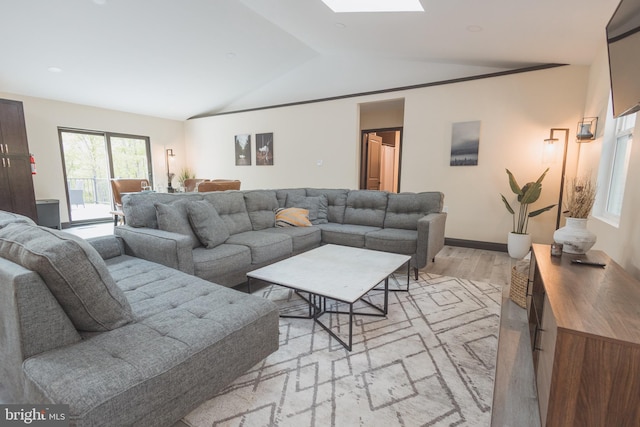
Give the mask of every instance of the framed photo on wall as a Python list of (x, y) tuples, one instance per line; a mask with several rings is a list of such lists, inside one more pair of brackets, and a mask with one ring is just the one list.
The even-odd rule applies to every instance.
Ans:
[(256, 134), (256, 165), (274, 165), (274, 160), (273, 133), (262, 133), (260, 134)]
[(235, 142), (235, 164), (238, 166), (251, 165), (251, 134), (240, 134), (234, 136)]
[(461, 166), (478, 165), (479, 144), (480, 132), (480, 127), (481, 121), (471, 121), (467, 122), (452, 123), (452, 132), (451, 149), (450, 166)]

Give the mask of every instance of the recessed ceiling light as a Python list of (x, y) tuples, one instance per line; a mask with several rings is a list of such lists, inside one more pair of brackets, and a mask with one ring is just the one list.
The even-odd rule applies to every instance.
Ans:
[(108, 0), (92, 0), (94, 4), (99, 5), (105, 5), (107, 1)]
[(62, 69), (58, 67), (52, 66), (50, 67), (48, 67), (48, 71), (54, 73), (58, 73), (62, 72)]
[(236, 58), (236, 53), (232, 52), (228, 52), (226, 55), (227, 59), (232, 59)]
[(333, 25), (337, 28), (342, 29), (346, 28), (346, 25), (345, 24), (340, 22), (337, 22)]
[(336, 13), (361, 12), (416, 12), (414, 11), (425, 12), (419, 0), (321, 0)]
[(483, 31), (483, 28), (481, 26), (477, 25), (470, 25), (466, 27), (467, 31), (472, 32), (479, 32)]

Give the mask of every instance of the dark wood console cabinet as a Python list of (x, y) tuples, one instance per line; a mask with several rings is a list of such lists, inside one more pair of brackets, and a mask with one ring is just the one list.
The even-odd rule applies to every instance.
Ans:
[[(602, 251), (591, 251), (584, 255), (564, 254), (560, 257), (550, 257), (550, 246), (534, 244), (532, 254), (527, 305), (540, 414), (543, 426), (640, 426), (640, 282), (632, 277)], [(605, 268), (571, 264), (576, 257), (606, 263)]]

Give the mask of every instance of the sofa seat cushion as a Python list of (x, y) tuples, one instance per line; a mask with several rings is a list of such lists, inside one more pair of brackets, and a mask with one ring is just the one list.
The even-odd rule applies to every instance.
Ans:
[(118, 328), (132, 321), (133, 317), (129, 303), (112, 278), (103, 259), (91, 245), (82, 239), (68, 233), (24, 223), (14, 223), (0, 229), (0, 256), (38, 273), (76, 328), (81, 331), (106, 331)]
[(322, 244), (335, 244), (356, 247), (365, 247), (365, 237), (367, 233), (380, 230), (382, 228), (359, 225), (327, 223), (329, 224), (322, 224), (318, 226), (322, 231)]
[(383, 228), (386, 213), (388, 193), (383, 191), (367, 190), (351, 190), (347, 197), (347, 204), (345, 209), (344, 222), (346, 224), (362, 225)]
[(309, 227), (280, 227), (263, 230), (263, 231), (276, 234), (283, 234), (289, 236), (292, 240), (292, 249), (294, 254), (302, 252), (319, 246), (321, 242), (321, 230), (316, 226), (311, 226)]
[(365, 246), (367, 249), (411, 255), (417, 252), (417, 230), (393, 229), (384, 228), (384, 229), (370, 232), (365, 235)]
[[(137, 322), (171, 309), (175, 306), (194, 300), (201, 294), (204, 288), (208, 292), (225, 288), (171, 268), (127, 255), (107, 261), (107, 266), (118, 286), (123, 292), (131, 306)], [(234, 254), (242, 253), (243, 247), (232, 245), (221, 245), (213, 250), (207, 250), (199, 247), (195, 252), (211, 253), (225, 246), (240, 249)], [(211, 290), (208, 285), (212, 285)], [(230, 252), (234, 252), (232, 248)]]
[[(140, 260), (123, 258), (112, 260), (110, 267), (129, 298), (138, 321), (118, 329), (93, 336), (80, 343), (40, 354), (25, 361), (24, 368), (29, 388), (52, 402), (70, 404), (71, 423), (83, 419), (118, 420), (117, 425), (132, 425), (146, 417), (153, 416), (153, 411), (186, 393), (197, 392), (192, 403), (211, 393), (212, 389), (224, 387), (236, 377), (278, 347), (278, 308), (267, 300), (219, 286), (166, 267)], [(167, 420), (153, 419), (157, 426), (167, 424)], [(152, 280), (144, 280), (154, 270), (158, 275)], [(139, 269), (137, 274), (130, 273), (133, 268)], [(178, 409), (186, 413), (189, 407)]]
[(197, 248), (193, 250), (194, 274), (198, 277), (209, 280), (215, 277), (238, 271), (245, 271), (251, 264), (251, 250), (246, 246), (225, 243), (212, 249)]
[(251, 250), (251, 264), (260, 264), (291, 255), (293, 250), (292, 238), (288, 235), (280, 233), (275, 233), (264, 231), (253, 231), (241, 233), (230, 236), (226, 243), (246, 246)]

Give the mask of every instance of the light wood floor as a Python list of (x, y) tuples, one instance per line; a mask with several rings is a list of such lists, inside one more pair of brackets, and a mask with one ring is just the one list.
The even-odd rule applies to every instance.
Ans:
[[(436, 257), (436, 261), (423, 270), (430, 273), (487, 282), (503, 286), (503, 297), (496, 377), (492, 418), (492, 427), (539, 427), (540, 425), (530, 348), (526, 310), (518, 306), (508, 298), (512, 261), (506, 253), (468, 248), (446, 246)], [(112, 224), (65, 230), (85, 238), (114, 233)], [(5, 393), (0, 380), (0, 403), (7, 401), (2, 397)], [(179, 421), (174, 427), (186, 426)]]
[(492, 417), (492, 427), (539, 427), (540, 423), (534, 378), (526, 310), (520, 307), (508, 298), (512, 261), (508, 254), (500, 252), (446, 246), (436, 257), (436, 262), (428, 266), (423, 271), (442, 275), (487, 282), (503, 286), (503, 296), (499, 342)]

